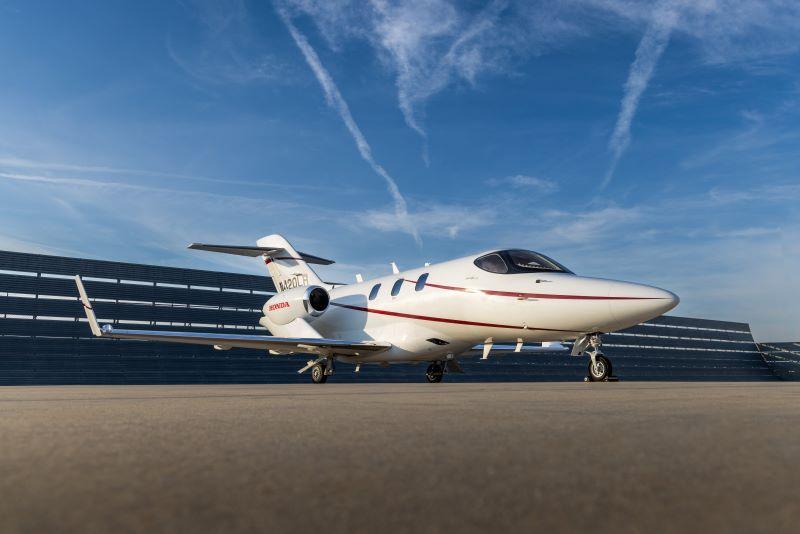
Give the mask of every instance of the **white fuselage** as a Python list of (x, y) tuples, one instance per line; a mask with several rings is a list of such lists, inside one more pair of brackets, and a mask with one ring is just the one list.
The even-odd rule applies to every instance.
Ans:
[[(385, 352), (341, 358), (346, 361), (375, 362), (432, 361), (458, 354), (490, 339), (495, 343), (568, 341), (587, 333), (604, 333), (626, 328), (660, 315), (676, 306), (679, 298), (671, 292), (645, 285), (552, 272), (495, 274), (478, 268), (473, 262), (479, 254), (349, 285), (330, 288), (330, 306), (324, 314), (308, 321), (322, 337), (360, 341), (378, 340), (392, 343), (392, 348)], [(390, 294), (396, 280), (404, 280), (397, 295)], [(415, 287), (418, 279), (427, 273), (427, 281), (419, 291)], [(370, 300), (369, 295), (377, 283), (381, 285), (376, 297)]]

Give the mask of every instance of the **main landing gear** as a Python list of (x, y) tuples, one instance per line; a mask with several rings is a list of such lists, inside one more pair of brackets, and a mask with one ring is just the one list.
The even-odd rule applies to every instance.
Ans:
[(585, 352), (590, 358), (588, 369), (588, 374), (587, 381), (598, 382), (613, 380), (612, 372), (612, 368), (610, 360), (604, 356), (600, 349), (601, 343), (599, 334), (594, 334), (589, 337), (588, 343), (591, 349)]
[(332, 375), (334, 371), (334, 357), (324, 356), (314, 360), (309, 360), (305, 366), (297, 372), (302, 373), (310, 369), (311, 378), (313, 383), (318, 384), (325, 383), (330, 375)]
[(444, 366), (439, 362), (432, 362), (428, 367), (425, 375), (428, 382), (433, 383), (438, 383), (442, 381), (444, 372)]
[(326, 373), (328, 367), (322, 362), (312, 365), (311, 372), (311, 378), (313, 383), (317, 384), (326, 382), (328, 377)]

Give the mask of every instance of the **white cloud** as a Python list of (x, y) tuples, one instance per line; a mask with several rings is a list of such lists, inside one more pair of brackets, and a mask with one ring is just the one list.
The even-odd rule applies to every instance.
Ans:
[(746, 228), (736, 229), (728, 231), (718, 232), (716, 233), (716, 237), (723, 238), (757, 238), (779, 234), (781, 234), (782, 230), (776, 227), (748, 227)]
[[(496, 222), (496, 212), (488, 207), (482, 207), (436, 204), (420, 205), (419, 210), (410, 213), (409, 217), (422, 234), (438, 238), (454, 239), (463, 233), (492, 225)], [(358, 219), (366, 226), (383, 231), (402, 231), (403, 229), (392, 214), (386, 211), (376, 210), (370, 210)]]
[[(740, 165), (748, 158), (770, 159), (773, 165), (786, 159), (773, 151), (788, 147), (788, 143), (796, 143), (800, 137), (800, 133), (794, 125), (786, 120), (786, 115), (781, 110), (766, 115), (752, 110), (744, 110), (741, 114), (745, 122), (744, 127), (735, 131), (721, 132), (712, 145), (703, 147), (696, 152), (687, 156), (679, 162), (680, 168), (690, 170), (706, 168), (719, 168), (729, 162), (736, 161)], [(757, 167), (762, 177), (767, 169), (760, 163)]]
[(611, 181), (620, 159), (630, 144), (630, 128), (642, 95), (648, 85), (656, 66), (673, 34), (679, 34), (698, 46), (705, 61), (714, 64), (737, 62), (747, 67), (746, 62), (796, 51), (800, 48), (800, 40), (796, 38), (800, 30), (800, 3), (781, 0), (764, 1), (718, 0), (689, 1), (685, 0), (656, 0), (652, 2), (621, 0), (587, 0), (586, 4), (626, 21), (646, 25), (645, 33), (639, 44), (624, 87), (624, 94), (614, 130), (609, 142), (612, 158), (602, 183), (603, 188)]
[(304, 35), (294, 25), (286, 12), (279, 7), (278, 12), (309, 66), (314, 73), (323, 90), (327, 102), (339, 115), (352, 137), (362, 158), (370, 165), (374, 172), (384, 179), (388, 190), (394, 201), (394, 214), (397, 224), (412, 236), (420, 246), (422, 242), (418, 230), (408, 215), (406, 200), (402, 195), (395, 181), (383, 167), (375, 161), (371, 148), (352, 115), (348, 105), (329, 73), (323, 66), (319, 57)]
[(507, 176), (503, 178), (494, 178), (487, 181), (487, 184), (493, 186), (510, 186), (519, 189), (534, 189), (544, 194), (554, 192), (558, 190), (558, 184), (551, 180), (528, 175), (518, 174), (517, 175)]
[(343, 39), (354, 38), (370, 42), (383, 64), (395, 77), (398, 106), (407, 125), (423, 138), (423, 158), (427, 153), (427, 131), (423, 124), (425, 102), (451, 84), (461, 81), (474, 86), (481, 75), (505, 71), (515, 58), (539, 52), (552, 43), (576, 32), (577, 28), (560, 15), (560, 8), (555, 4), (489, 0), (481, 9), (467, 8), (462, 3), (445, 0), (405, 0), (401, 1), (371, 0), (368, 8), (359, 2), (343, 0), (337, 2), (305, 0), (287, 0), (283, 3), (310, 16), (330, 46), (339, 50)]
[(344, 40), (354, 38), (370, 42), (383, 64), (395, 75), (398, 105), (408, 126), (426, 140), (428, 132), (423, 125), (424, 105), (433, 96), (455, 82), (463, 81), (474, 86), (480, 76), (490, 73), (508, 73), (515, 58), (524, 58), (590, 35), (608, 30), (645, 32), (631, 67), (614, 133), (610, 142), (613, 160), (605, 180), (610, 180), (615, 166), (630, 141), (630, 126), (640, 99), (673, 32), (697, 46), (703, 61), (710, 63), (744, 62), (797, 50), (800, 46), (800, 4), (794, 1), (690, 0), (565, 0), (558, 2), (538, 2), (506, 0), (489, 0), (478, 10), (450, 0), (371, 0), (369, 6), (350, 0), (326, 1), (304, 0), (285, 0), (283, 4), (310, 16), (330, 46), (339, 51)]
[(179, 173), (107, 166), (54, 162), (39, 161), (6, 155), (0, 157), (0, 169), (31, 169), (40, 171), (73, 172), (84, 174), (105, 174), (161, 178), (171, 179), (175, 180), (213, 184), (238, 185), (257, 187), (279, 187), (283, 189), (291, 189), (329, 191), (333, 190), (342, 191), (341, 187), (336, 188), (283, 182), (279, 183), (261, 180), (243, 180), (239, 179), (201, 176)]
[(717, 206), (742, 202), (791, 202), (800, 200), (800, 184), (777, 184), (758, 186), (752, 188), (742, 189), (714, 187), (708, 192), (708, 203)]
[(565, 241), (575, 244), (590, 244), (619, 233), (623, 228), (630, 228), (630, 224), (643, 219), (644, 211), (641, 207), (621, 207), (612, 205), (605, 207), (585, 210), (574, 212), (552, 211), (545, 213), (545, 220), (543, 225), (544, 233), (550, 241), (561, 242)]
[(263, 51), (252, 51), (262, 47), (249, 25), (249, 14), (243, 0), (186, 0), (181, 3), (199, 24), (200, 30), (200, 39), (193, 41), (192, 46), (180, 46), (178, 36), (168, 35), (166, 41), (167, 54), (178, 67), (191, 77), (209, 84), (237, 84), (241, 85), (257, 82), (268, 82), (273, 83), (286, 80), (287, 74), (281, 63), (270, 53)]

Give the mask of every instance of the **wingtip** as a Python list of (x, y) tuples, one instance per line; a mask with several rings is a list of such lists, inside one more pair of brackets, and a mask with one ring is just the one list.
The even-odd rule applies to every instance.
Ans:
[(84, 309), (85, 314), (89, 323), (90, 329), (93, 335), (99, 337), (103, 335), (103, 333), (96, 318), (93, 308), (84, 287), (80, 276), (75, 274), (75, 279), (81, 303)]

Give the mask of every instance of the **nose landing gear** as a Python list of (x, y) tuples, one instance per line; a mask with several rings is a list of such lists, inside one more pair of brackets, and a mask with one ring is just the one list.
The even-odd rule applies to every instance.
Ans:
[(611, 365), (609, 360), (601, 354), (595, 354), (591, 359), (589, 365), (589, 376), (591, 381), (606, 381), (611, 376)]
[(590, 349), (585, 352), (590, 358), (588, 369), (588, 374), (586, 381), (598, 382), (616, 380), (612, 375), (612, 366), (610, 360), (604, 356), (600, 349), (601, 341), (599, 334), (594, 334), (589, 337), (588, 342)]

